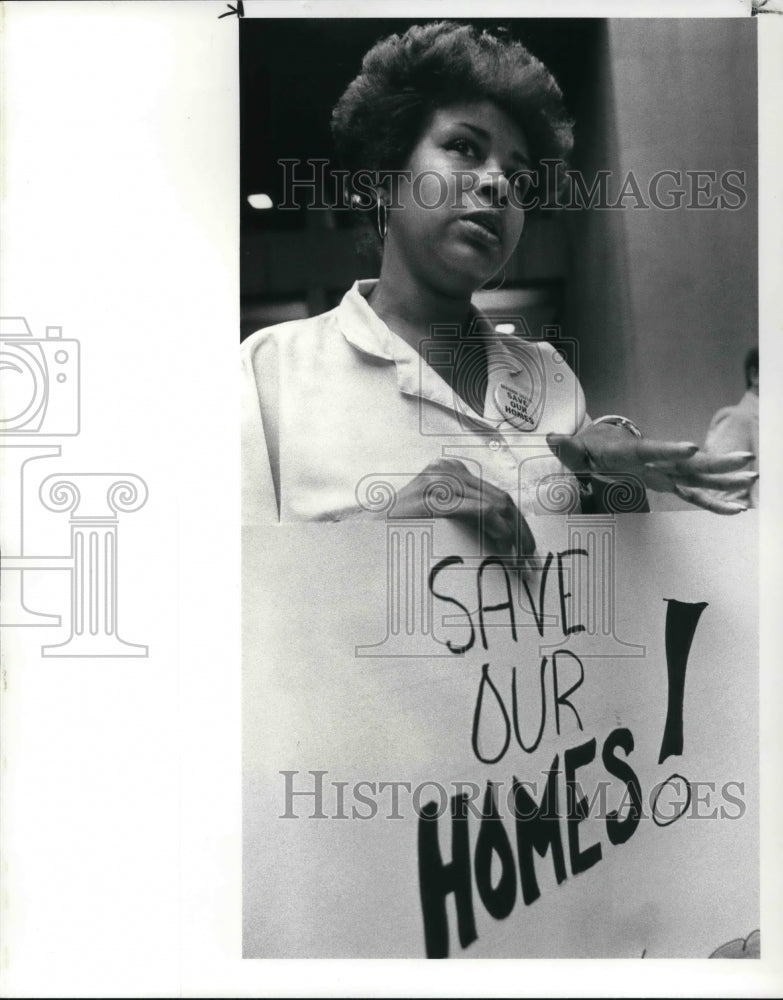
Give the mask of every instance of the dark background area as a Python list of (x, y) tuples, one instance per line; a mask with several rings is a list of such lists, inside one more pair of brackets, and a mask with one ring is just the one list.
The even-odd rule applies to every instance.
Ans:
[[(702, 441), (713, 411), (738, 399), (744, 388), (742, 361), (746, 350), (757, 343), (757, 118), (756, 25), (754, 19), (519, 19), (507, 21), (471, 19), (476, 25), (504, 25), (554, 72), (576, 124), (573, 164), (589, 182), (598, 170), (611, 170), (615, 192), (630, 170), (641, 180), (641, 188), (659, 170), (745, 170), (747, 202), (741, 210), (621, 210), (541, 211), (529, 213), (520, 245), (509, 264), (501, 291), (476, 293), (477, 306), (500, 319), (523, 318), (532, 336), (542, 336), (542, 325), (559, 323), (569, 359), (584, 385), (590, 413), (626, 412), (651, 436)], [(246, 198), (264, 192), (276, 206), (283, 197), (280, 157), (335, 160), (330, 131), (331, 109), (359, 70), (362, 56), (378, 38), (407, 29), (414, 19), (300, 19), (245, 19), (240, 25), (241, 247), (242, 336), (271, 323), (315, 314), (334, 306), (355, 279), (377, 275), (377, 259), (359, 249), (348, 211), (253, 210)]]

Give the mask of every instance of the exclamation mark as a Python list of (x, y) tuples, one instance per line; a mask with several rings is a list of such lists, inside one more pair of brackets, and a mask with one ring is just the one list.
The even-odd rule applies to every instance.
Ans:
[(667, 599), (667, 610), (665, 628), (665, 644), (668, 678), (668, 699), (666, 721), (658, 761), (659, 765), (671, 755), (680, 755), (683, 751), (683, 709), (685, 677), (689, 653), (698, 622), (707, 602), (687, 603), (672, 599)]

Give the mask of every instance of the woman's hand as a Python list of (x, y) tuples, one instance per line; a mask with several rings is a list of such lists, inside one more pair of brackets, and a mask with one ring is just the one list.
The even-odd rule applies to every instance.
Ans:
[(385, 516), (390, 519), (445, 517), (455, 519), (467, 525), (501, 552), (521, 556), (529, 556), (535, 552), (535, 539), (525, 519), (507, 493), (473, 474), (461, 460), (442, 458), (432, 462), (398, 492), (391, 508)]
[(758, 477), (758, 473), (738, 471), (755, 457), (749, 452), (735, 452), (724, 455), (714, 455), (701, 452), (696, 444), (684, 442), (665, 442), (638, 438), (623, 427), (608, 423), (591, 424), (576, 435), (549, 434), (546, 440), (550, 447), (570, 470), (608, 480), (620, 475), (635, 477), (651, 490), (673, 493), (689, 503), (719, 514), (735, 514), (747, 509), (746, 505), (721, 497), (722, 493), (749, 488)]

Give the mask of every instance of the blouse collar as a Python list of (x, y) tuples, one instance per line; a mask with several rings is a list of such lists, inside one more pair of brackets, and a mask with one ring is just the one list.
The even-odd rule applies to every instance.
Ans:
[[(418, 351), (391, 330), (369, 305), (367, 298), (377, 283), (377, 279), (356, 280), (344, 296), (337, 310), (338, 323), (347, 341), (363, 353), (395, 364), (399, 390), (406, 394), (423, 398), (488, 427), (498, 427), (498, 419), (488, 419), (474, 411), (423, 358)], [(487, 339), (489, 367), (506, 361), (513, 366), (513, 357), (508, 351), (501, 337), (495, 331), (493, 322), (472, 306), (471, 324), (473, 329), (480, 324)]]

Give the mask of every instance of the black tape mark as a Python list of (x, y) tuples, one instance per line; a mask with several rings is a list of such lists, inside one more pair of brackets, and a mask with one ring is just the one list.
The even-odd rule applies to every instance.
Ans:
[(243, 0), (236, 0), (236, 6), (233, 6), (231, 3), (227, 4), (229, 10), (219, 15), (218, 18), (219, 19), (229, 16), (235, 16), (239, 18), (244, 17), (244, 11)]
[(783, 10), (776, 7), (767, 8), (766, 6), (769, 0), (751, 0), (751, 16), (754, 17), (760, 14), (779, 14), (783, 13)]

